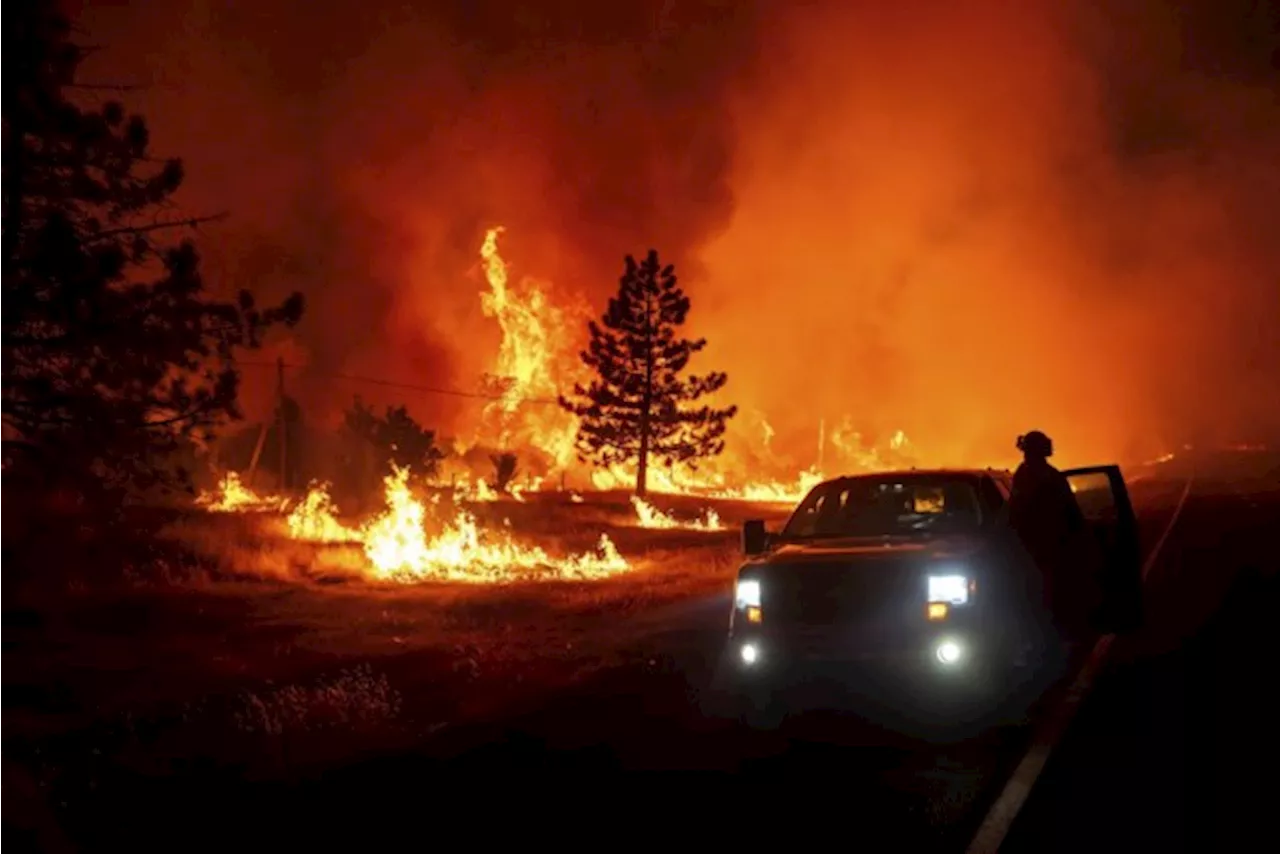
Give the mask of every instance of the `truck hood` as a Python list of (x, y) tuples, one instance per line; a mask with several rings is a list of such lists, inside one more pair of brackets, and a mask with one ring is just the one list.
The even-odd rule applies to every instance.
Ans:
[(855, 538), (830, 538), (805, 542), (785, 543), (750, 563), (758, 565), (829, 563), (836, 561), (845, 564), (893, 562), (927, 562), (965, 559), (982, 550), (987, 544), (985, 538), (973, 533), (926, 538), (895, 537)]

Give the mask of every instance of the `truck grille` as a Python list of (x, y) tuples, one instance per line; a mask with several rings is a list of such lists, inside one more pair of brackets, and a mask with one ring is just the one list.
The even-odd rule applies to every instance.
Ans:
[(915, 567), (898, 560), (868, 560), (861, 558), (854, 564), (844, 562), (783, 564), (772, 567), (762, 579), (763, 603), (767, 624), (771, 627), (840, 627), (880, 634), (883, 630), (894, 634), (905, 625), (920, 622), (924, 605), (923, 575)]

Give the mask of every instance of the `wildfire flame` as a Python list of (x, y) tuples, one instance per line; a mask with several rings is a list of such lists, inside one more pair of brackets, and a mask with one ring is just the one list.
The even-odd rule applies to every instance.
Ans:
[(631, 569), (607, 535), (602, 534), (594, 551), (565, 557), (553, 557), (540, 547), (518, 544), (508, 534), (482, 530), (474, 516), (462, 509), (434, 537), (427, 534), (428, 515), (426, 506), (409, 488), (409, 470), (395, 467), (385, 479), (386, 510), (359, 529), (348, 528), (336, 518), (336, 511), (322, 486), (314, 487), (288, 520), (291, 534), (297, 538), (323, 542), (356, 541), (362, 544), (374, 579), (402, 582), (439, 581), (490, 583), (523, 580), (580, 580), (602, 578)]
[(497, 502), (500, 496), (483, 478), (477, 479), (473, 484), (468, 477), (458, 478), (453, 487), (455, 499), (479, 503)]
[[(726, 484), (727, 479), (724, 475), (691, 471), (677, 467), (674, 471), (658, 468), (650, 469), (648, 487), (651, 493), (678, 495), (697, 495), (710, 498), (768, 504), (793, 505), (800, 501), (811, 488), (826, 478), (816, 467), (801, 472), (793, 482), (763, 480), (732, 487)], [(592, 474), (593, 485), (600, 491), (629, 488), (634, 481), (634, 476), (627, 467), (615, 466), (608, 469), (595, 470)]]
[(699, 518), (690, 521), (680, 520), (670, 513), (662, 511), (640, 498), (633, 495), (631, 502), (635, 510), (641, 527), (659, 529), (685, 528), (689, 529), (711, 531), (723, 530), (724, 526), (715, 508), (707, 508)]
[(244, 512), (282, 510), (288, 500), (276, 496), (260, 495), (244, 485), (238, 472), (228, 471), (214, 492), (202, 491), (196, 499), (196, 504), (216, 512)]
[(534, 479), (525, 482), (507, 484), (505, 494), (490, 486), (483, 477), (472, 482), (468, 477), (464, 476), (457, 479), (453, 486), (455, 500), (477, 503), (491, 503), (499, 501), (505, 497), (523, 504), (526, 500), (524, 493), (540, 491), (540, 483)]
[[(549, 286), (526, 277), (515, 283), (509, 265), (498, 249), (502, 226), (487, 229), (478, 253), (488, 288), (480, 294), (482, 312), (497, 321), (502, 337), (489, 374), (500, 381), (498, 399), (486, 406), (474, 443), (516, 451), (533, 450), (550, 458), (553, 468), (563, 474), (573, 463), (577, 418), (554, 406), (544, 404), (583, 378), (573, 343), (586, 313), (551, 301)], [(774, 426), (759, 412), (755, 428), (738, 437), (754, 449), (751, 466), (739, 453), (700, 462), (698, 472), (681, 465), (673, 469), (650, 465), (647, 488), (653, 493), (693, 495), (776, 504), (794, 504), (828, 473), (887, 470), (917, 464), (916, 450), (904, 431), (898, 429), (884, 441), (868, 443), (848, 415), (834, 426), (819, 421), (816, 464), (793, 477), (786, 474), (743, 482), (740, 471), (793, 472), (795, 467), (774, 455)], [(636, 481), (634, 464), (590, 472), (591, 483), (599, 490), (630, 489)], [(498, 498), (486, 483), (467, 484), (470, 501), (491, 501)], [(524, 485), (506, 490), (514, 500), (521, 500), (521, 492), (549, 488), (541, 479), (526, 479)]]
[(490, 429), (487, 439), (502, 447), (537, 447), (549, 454), (559, 468), (564, 468), (572, 460), (577, 424), (573, 416), (556, 407), (527, 403), (530, 399), (543, 400), (554, 399), (559, 392), (557, 366), (573, 362), (563, 343), (570, 340), (564, 311), (550, 301), (542, 287), (528, 279), (522, 280), (519, 294), (510, 287), (507, 264), (498, 251), (497, 238), (505, 230), (500, 226), (488, 229), (480, 251), (489, 291), (481, 293), (481, 306), (484, 314), (497, 320), (502, 332), (502, 339), (493, 373), (503, 384), (502, 396), (485, 408), (485, 420)]
[(287, 518), (287, 523), (291, 536), (296, 539), (327, 543), (358, 542), (362, 540), (361, 530), (343, 524), (338, 518), (338, 509), (333, 503), (329, 495), (327, 484), (312, 484), (306, 496), (292, 511)]

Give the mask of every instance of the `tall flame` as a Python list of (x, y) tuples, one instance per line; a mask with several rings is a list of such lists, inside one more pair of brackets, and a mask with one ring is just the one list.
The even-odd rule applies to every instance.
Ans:
[(560, 392), (558, 368), (573, 359), (563, 344), (570, 339), (563, 309), (551, 302), (540, 285), (526, 278), (522, 281), (519, 294), (510, 287), (507, 263), (498, 251), (498, 236), (505, 230), (499, 226), (487, 230), (480, 252), (489, 289), (481, 294), (481, 306), (485, 315), (496, 319), (502, 331), (502, 338), (493, 373), (502, 384), (502, 395), (485, 409), (485, 420), (491, 431), (484, 439), (504, 448), (539, 448), (550, 454), (556, 466), (562, 469), (572, 460), (576, 419), (554, 406), (546, 405)]

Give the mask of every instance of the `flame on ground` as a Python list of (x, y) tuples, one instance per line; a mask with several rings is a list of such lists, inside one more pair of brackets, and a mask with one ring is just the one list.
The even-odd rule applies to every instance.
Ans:
[[(666, 467), (656, 466), (649, 469), (647, 488), (650, 493), (681, 495), (696, 495), (724, 500), (736, 500), (763, 504), (796, 505), (815, 486), (830, 477), (847, 472), (874, 472), (908, 468), (916, 463), (914, 446), (902, 430), (896, 431), (883, 448), (868, 444), (860, 433), (852, 429), (849, 419), (828, 432), (824, 423), (819, 425), (819, 457), (826, 457), (825, 448), (830, 447), (834, 460), (812, 466), (800, 472), (793, 480), (763, 479), (732, 486), (722, 467), (727, 464), (719, 459), (704, 461), (696, 471), (685, 466)], [(631, 488), (635, 481), (634, 466), (616, 466), (592, 472), (592, 483), (599, 490)], [(768, 446), (772, 428), (765, 422), (764, 447)]]
[(282, 510), (288, 501), (277, 496), (258, 494), (244, 484), (239, 473), (234, 471), (228, 471), (214, 492), (202, 491), (196, 499), (196, 504), (214, 512), (244, 512)]
[(409, 469), (396, 468), (385, 480), (386, 510), (358, 530), (342, 525), (323, 487), (314, 487), (290, 519), (290, 531), (297, 538), (324, 542), (355, 541), (362, 543), (374, 579), (400, 582), (439, 581), (494, 583), (523, 580), (582, 580), (602, 578), (630, 570), (630, 566), (606, 535), (602, 534), (593, 552), (554, 558), (541, 548), (517, 543), (506, 534), (482, 529), (473, 515), (462, 509), (434, 536), (427, 535), (427, 507), (409, 489)]
[[(825, 479), (824, 473), (814, 468), (801, 472), (793, 482), (763, 480), (732, 487), (727, 485), (727, 478), (722, 475), (677, 469), (673, 472), (660, 468), (650, 470), (648, 486), (649, 493), (676, 495), (695, 495), (709, 498), (767, 504), (792, 505), (797, 503), (817, 484)], [(635, 475), (624, 466), (614, 466), (608, 469), (598, 469), (592, 473), (592, 484), (599, 490), (631, 489)]]
[(632, 496), (631, 502), (636, 512), (640, 527), (655, 529), (673, 529), (677, 528), (710, 531), (724, 530), (724, 526), (715, 508), (706, 508), (701, 516), (693, 520), (679, 520), (671, 512), (663, 512), (639, 497)]
[(333, 503), (328, 492), (328, 484), (313, 484), (307, 494), (288, 516), (287, 523), (291, 535), (294, 539), (328, 543), (361, 542), (362, 534), (360, 530), (343, 524), (338, 518), (338, 509)]
[(488, 503), (498, 501), (501, 496), (496, 490), (489, 486), (485, 479), (480, 478), (473, 482), (467, 478), (463, 477), (458, 479), (454, 484), (453, 488), (455, 499), (479, 503)]
[(477, 503), (493, 503), (506, 498), (521, 503), (526, 503), (524, 493), (541, 491), (539, 482), (531, 479), (521, 483), (510, 483), (503, 492), (490, 486), (483, 477), (472, 482), (469, 477), (464, 476), (454, 481), (453, 490), (455, 500)]

